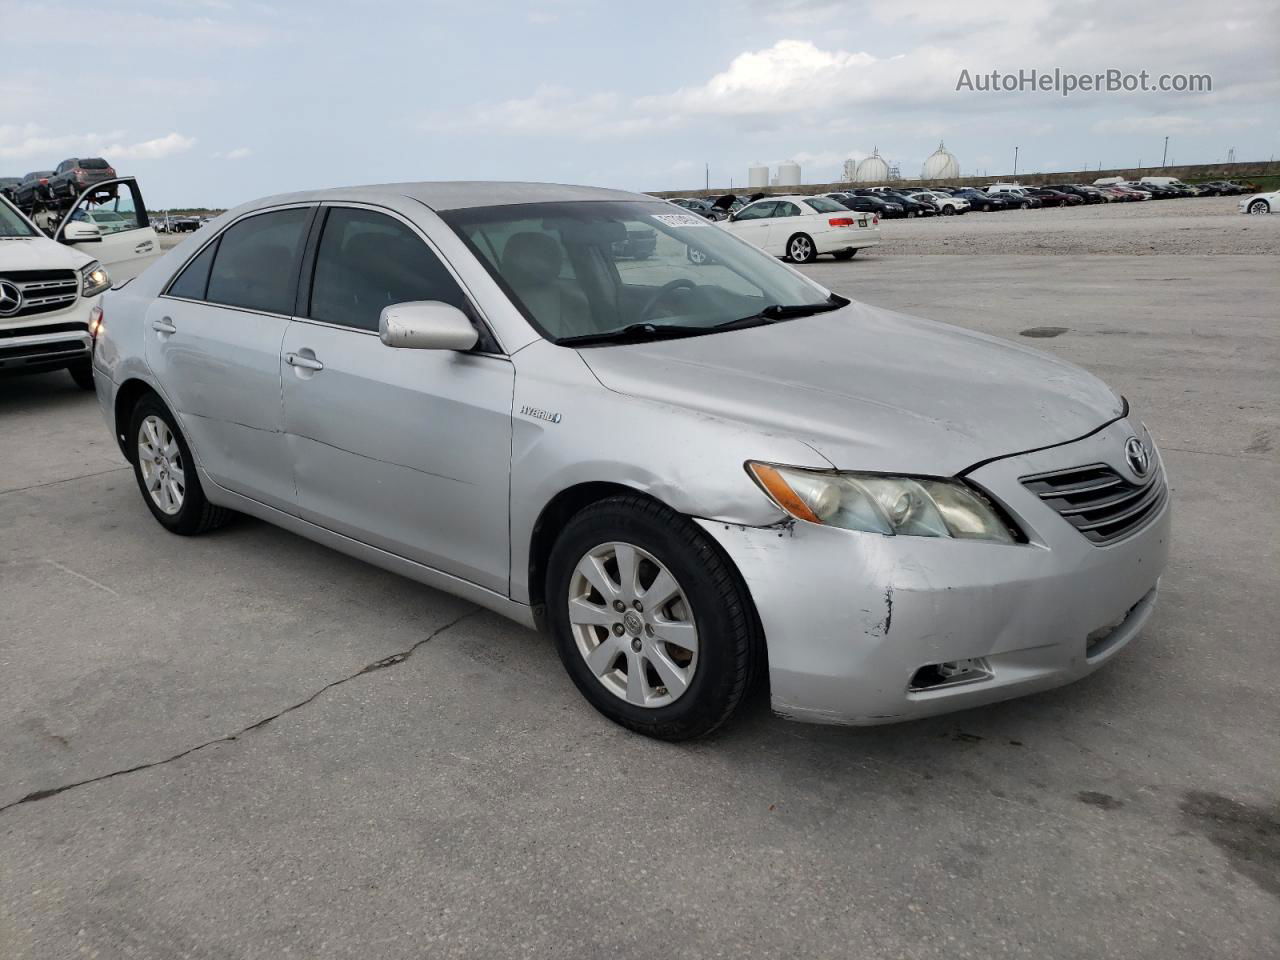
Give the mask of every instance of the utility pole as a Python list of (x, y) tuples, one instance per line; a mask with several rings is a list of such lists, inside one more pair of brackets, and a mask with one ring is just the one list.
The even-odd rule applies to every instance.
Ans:
[(1167, 135), (1164, 139), (1164, 145), (1162, 157), (1162, 168), (1167, 165), (1167, 150), (1169, 138)]
[(705, 163), (705, 189), (709, 192), (709, 163)]
[(1019, 147), (1015, 145), (1015, 151), (1013, 165), (1013, 178), (1016, 179), (1018, 158)]

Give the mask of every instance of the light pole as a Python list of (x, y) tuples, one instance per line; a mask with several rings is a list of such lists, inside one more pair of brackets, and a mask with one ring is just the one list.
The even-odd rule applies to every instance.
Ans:
[(1015, 151), (1013, 165), (1013, 178), (1016, 179), (1018, 157), (1019, 147), (1015, 145)]
[(1162, 157), (1162, 168), (1166, 166), (1167, 156), (1167, 150), (1169, 138), (1167, 135), (1164, 139), (1164, 145)]

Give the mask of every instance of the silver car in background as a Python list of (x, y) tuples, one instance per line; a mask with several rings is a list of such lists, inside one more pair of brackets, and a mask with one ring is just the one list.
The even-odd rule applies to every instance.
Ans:
[[(199, 534), (241, 511), (552, 633), (570, 677), (598, 711), (634, 730), (671, 740), (706, 734), (729, 718), (756, 677), (766, 681), (775, 712), (796, 719), (857, 725), (904, 720), (1041, 691), (1085, 676), (1117, 654), (1150, 617), (1169, 546), (1170, 510), (1162, 462), (1149, 434), (1121, 398), (1090, 374), (1045, 354), (990, 337), (848, 301), (698, 216), (641, 194), (554, 185), (420, 182), (272, 196), (228, 212), (171, 251), (138, 279), (108, 294), (94, 356), (98, 399), (153, 516), (173, 533)], [(651, 256), (625, 256), (640, 237)]]

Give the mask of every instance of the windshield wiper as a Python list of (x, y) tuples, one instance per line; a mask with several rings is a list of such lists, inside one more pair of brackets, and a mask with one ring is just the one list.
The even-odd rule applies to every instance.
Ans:
[(701, 335), (713, 331), (714, 327), (682, 325), (657, 324), (650, 322), (631, 323), (621, 328), (603, 332), (557, 338), (554, 342), (560, 345), (580, 346), (601, 343), (621, 343), (636, 342)]
[(833, 293), (827, 301), (810, 304), (789, 305), (773, 304), (765, 307), (759, 313), (720, 325), (721, 328), (733, 325), (744, 325), (752, 321), (773, 322), (809, 316), (838, 309), (848, 305), (851, 301)]

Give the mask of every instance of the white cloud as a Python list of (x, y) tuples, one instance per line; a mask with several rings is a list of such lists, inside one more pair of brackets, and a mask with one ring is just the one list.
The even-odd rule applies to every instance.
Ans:
[(189, 150), (196, 143), (195, 139), (175, 132), (156, 138), (129, 143), (124, 132), (53, 134), (36, 124), (18, 125), (0, 125), (0, 158), (23, 159), (52, 166), (69, 156), (105, 156), (108, 160), (119, 159), (148, 160), (160, 159)]
[(253, 154), (250, 148), (241, 146), (224, 152), (223, 151), (215, 152), (210, 156), (214, 159), (221, 159), (234, 161), (247, 158)]

